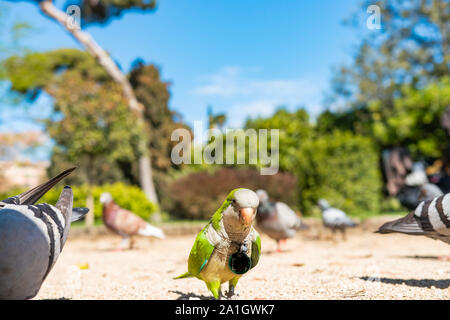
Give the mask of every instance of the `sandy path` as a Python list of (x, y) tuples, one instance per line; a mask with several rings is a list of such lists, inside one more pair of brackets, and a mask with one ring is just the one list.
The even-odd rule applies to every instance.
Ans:
[[(425, 238), (400, 235), (377, 235), (368, 231), (352, 230), (346, 242), (333, 243), (329, 240), (318, 240), (317, 230), (300, 234), (287, 242), (283, 253), (272, 253), (276, 243), (267, 237), (262, 237), (262, 256), (257, 267), (242, 277), (236, 289), (239, 299), (450, 299), (450, 262), (438, 260), (437, 256), (450, 255), (450, 247), (444, 243)], [(137, 239), (135, 251), (115, 252), (110, 250), (119, 244), (120, 238), (111, 235), (94, 237), (77, 237), (69, 239), (56, 265), (49, 275), (36, 299), (182, 299), (191, 296), (211, 297), (203, 282), (196, 279), (171, 280), (175, 276), (187, 271), (187, 259), (195, 235), (169, 237), (165, 240)], [(88, 269), (82, 270), (77, 265), (88, 264)], [(228, 286), (223, 286), (224, 292)]]

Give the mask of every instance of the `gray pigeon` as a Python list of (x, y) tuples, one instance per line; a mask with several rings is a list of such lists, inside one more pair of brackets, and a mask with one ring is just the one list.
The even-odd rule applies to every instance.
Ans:
[(350, 227), (354, 227), (358, 225), (348, 217), (345, 212), (339, 209), (331, 207), (327, 201), (323, 199), (318, 200), (318, 205), (322, 211), (322, 218), (324, 226), (331, 229), (333, 231), (333, 235), (338, 229), (342, 234), (342, 236), (345, 241), (346, 237), (346, 229)]
[(282, 240), (294, 237), (298, 229), (308, 229), (308, 225), (304, 224), (294, 211), (287, 205), (281, 202), (273, 202), (269, 201), (269, 197), (266, 191), (261, 189), (256, 191), (259, 199), (259, 204), (256, 217), (256, 227), (262, 232), (266, 234), (277, 242), (277, 251), (281, 253), (281, 248), (280, 244)]
[(402, 218), (386, 223), (380, 227), (377, 233), (402, 233), (412, 235), (422, 235), (434, 239), (440, 240), (450, 245), (450, 194), (446, 194), (429, 201), (424, 201), (419, 204), (417, 208), (406, 216)]
[(438, 197), (444, 194), (443, 193), (441, 189), (436, 185), (431, 183), (426, 183), (421, 187), (418, 199), (418, 204), (423, 201), (428, 201), (432, 200), (437, 197)]
[(35, 204), (41, 197), (61, 180), (76, 169), (71, 168), (39, 186), (19, 195), (11, 197), (0, 202), (0, 299), (29, 299), (36, 296), (43, 282), (55, 263), (62, 249), (67, 238), (71, 222), (81, 218), (89, 211), (85, 208), (73, 208), (73, 194), (71, 188), (66, 186), (63, 190), (55, 206), (47, 204)]

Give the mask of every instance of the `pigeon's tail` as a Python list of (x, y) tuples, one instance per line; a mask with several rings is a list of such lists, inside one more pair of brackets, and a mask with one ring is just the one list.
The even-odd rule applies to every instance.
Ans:
[(411, 213), (404, 217), (384, 224), (375, 232), (378, 233), (384, 234), (391, 233), (403, 233), (413, 235), (423, 235), (424, 231), (419, 224), (418, 219), (414, 216), (414, 212)]
[(71, 217), (73, 205), (73, 194), (72, 190), (69, 186), (65, 186), (55, 206), (57, 208), (60, 210), (66, 220)]
[(194, 277), (191, 273), (187, 272), (179, 276), (172, 278), (175, 279), (180, 279)]
[(26, 192), (19, 195), (19, 204), (24, 205), (30, 205), (34, 204), (45, 194), (53, 187), (64, 178), (73, 172), (77, 168), (75, 167), (68, 169), (53, 178), (42, 184)]
[(164, 231), (159, 228), (153, 226), (147, 223), (145, 227), (140, 229), (138, 232), (139, 235), (144, 236), (151, 237), (155, 237), (160, 239), (164, 239), (165, 237)]
[(73, 208), (72, 211), (71, 219), (71, 223), (75, 221), (77, 221), (83, 218), (89, 211), (89, 209), (87, 208)]

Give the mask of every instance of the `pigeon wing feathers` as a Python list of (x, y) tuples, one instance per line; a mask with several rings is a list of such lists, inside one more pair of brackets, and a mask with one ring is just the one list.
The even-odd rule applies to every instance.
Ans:
[(413, 211), (406, 216), (402, 218), (386, 223), (381, 226), (377, 232), (382, 234), (391, 233), (403, 233), (413, 235), (424, 235), (427, 233), (421, 228), (419, 219), (414, 215)]
[(125, 209), (119, 207), (117, 214), (114, 220), (114, 228), (120, 233), (129, 235), (133, 235), (138, 234), (140, 229), (145, 229), (147, 224), (144, 220), (132, 212)]
[(73, 208), (72, 211), (71, 219), (71, 223), (79, 220), (83, 218), (89, 211), (89, 209), (87, 208)]
[(0, 208), (2, 208), (6, 206), (7, 205), (20, 205), (20, 201), (19, 196), (13, 196), (11, 197), (10, 197), (1, 201), (0, 202)]
[(73, 167), (64, 171), (46, 182), (30, 190), (17, 196), (19, 202), (14, 204), (27, 205), (34, 204), (53, 187), (64, 178), (72, 173), (77, 167)]
[(421, 202), (413, 212), (402, 218), (383, 224), (377, 232), (382, 234), (395, 232), (413, 235), (423, 235), (433, 239), (440, 240), (450, 244), (450, 225), (449, 214), (450, 196), (447, 194), (436, 198), (430, 201)]
[(77, 167), (73, 167), (63, 172), (44, 183), (30, 190), (18, 195), (10, 197), (1, 201), (0, 202), (0, 208), (7, 204), (20, 205), (30, 205), (34, 204), (53, 187), (64, 178), (73, 172)]
[(57, 208), (60, 210), (66, 220), (66, 221), (71, 217), (73, 205), (73, 194), (72, 190), (69, 186), (65, 186), (55, 206)]
[(287, 228), (298, 229), (300, 228), (301, 224), (302, 224), (300, 219), (297, 215), (289, 206), (284, 203), (280, 202), (276, 202), (276, 209), (278, 213), (280, 222)]

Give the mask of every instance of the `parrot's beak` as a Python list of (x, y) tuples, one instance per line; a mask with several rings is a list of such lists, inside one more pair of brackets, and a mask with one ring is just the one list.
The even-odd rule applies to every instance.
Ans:
[(239, 217), (240, 221), (243, 225), (248, 226), (252, 223), (253, 219), (253, 214), (254, 216), (255, 209), (251, 208), (241, 208), (239, 212), (240, 212), (240, 216)]

